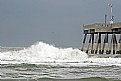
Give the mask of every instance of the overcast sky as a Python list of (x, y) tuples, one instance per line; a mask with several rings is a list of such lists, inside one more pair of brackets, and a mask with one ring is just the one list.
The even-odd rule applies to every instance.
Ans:
[(85, 24), (90, 24), (98, 22), (104, 22), (104, 14), (109, 14), (110, 10), (108, 4), (109, 3), (113, 3), (114, 8), (113, 6), (114, 11), (113, 13), (115, 17), (115, 21), (121, 21), (121, 0), (0, 0), (0, 46), (29, 46), (33, 44), (38, 41), (43, 41), (50, 44), (53, 44), (58, 47), (81, 47), (81, 45), (83, 37), (83, 29), (82, 25)]

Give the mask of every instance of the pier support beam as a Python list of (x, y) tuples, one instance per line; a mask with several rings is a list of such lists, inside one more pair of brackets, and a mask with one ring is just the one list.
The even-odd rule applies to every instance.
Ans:
[[(107, 55), (109, 53), (108, 48), (108, 34), (106, 32), (104, 39), (102, 50), (102, 53), (100, 54), (104, 54), (104, 52), (106, 52)], [(105, 50), (105, 51), (104, 51), (104, 50)]]
[(92, 35), (92, 43), (91, 50), (91, 54), (94, 54), (94, 46), (93, 48), (94, 44), (94, 34), (90, 34)]
[(99, 38), (98, 42), (99, 46), (99, 54), (102, 54), (101, 47), (101, 33), (99, 33)]
[(114, 35), (115, 47), (115, 53), (117, 51), (118, 47), (118, 45), (116, 35)]
[(85, 33), (84, 38), (82, 45), (81, 51), (85, 50), (84, 49), (85, 41), (86, 41), (87, 33), (86, 35)]
[(97, 34), (96, 46), (95, 54), (99, 53), (98, 52), (99, 42), (99, 37), (100, 33)]
[(105, 51), (107, 55), (108, 53), (109, 55), (109, 51), (108, 42), (108, 33), (106, 33), (104, 39), (102, 50), (102, 53), (100, 54), (104, 54)]
[(115, 33), (113, 33), (113, 54), (115, 54), (115, 49), (116, 48), (115, 41)]
[(108, 43), (108, 33), (105, 34), (106, 39), (105, 40), (105, 44), (106, 54), (109, 54), (109, 50)]
[(96, 36), (95, 41), (93, 46), (94, 48), (94, 53), (97, 54), (98, 48), (98, 44), (99, 36), (99, 32)]
[(117, 54), (121, 54), (121, 33), (120, 31), (120, 36), (118, 44), (118, 47)]
[(105, 36), (104, 38), (102, 50), (102, 53), (100, 54), (104, 54), (105, 42)]
[[(92, 24), (84, 25), (83, 26), (84, 37), (82, 45), (81, 50), (87, 53), (96, 54), (121, 54), (121, 22), (108, 23), (107, 24), (105, 19), (105, 23), (96, 23)], [(86, 36), (89, 34), (90, 37), (88, 37)], [(86, 51), (85, 49), (85, 45), (87, 45), (86, 47)], [(86, 44), (85, 44), (86, 42), (88, 43)], [(88, 42), (87, 39), (87, 38), (88, 38)], [(103, 37), (103, 42), (102, 40)], [(119, 36), (120, 33), (120, 37)], [(118, 36), (119, 38), (117, 38)], [(106, 18), (106, 15), (105, 16)], [(104, 44), (101, 44), (102, 43)]]
[(90, 33), (90, 36), (87, 47), (86, 53), (88, 54), (91, 42), (92, 35)]
[(114, 36), (112, 35), (110, 43), (109, 53), (111, 54), (112, 53), (111, 49), (112, 51), (112, 47)]

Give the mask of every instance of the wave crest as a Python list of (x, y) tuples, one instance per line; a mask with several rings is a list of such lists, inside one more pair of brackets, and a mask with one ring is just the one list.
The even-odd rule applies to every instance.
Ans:
[(48, 62), (76, 62), (83, 59), (88, 58), (88, 55), (87, 54), (83, 52), (78, 49), (68, 48), (58, 48), (52, 45), (47, 44), (42, 42), (39, 42), (23, 50), (19, 51), (10, 52), (10, 51), (2, 53), (1, 54), (0, 58), (1, 62), (2, 64), (2, 62), (13, 63), (33, 63)]

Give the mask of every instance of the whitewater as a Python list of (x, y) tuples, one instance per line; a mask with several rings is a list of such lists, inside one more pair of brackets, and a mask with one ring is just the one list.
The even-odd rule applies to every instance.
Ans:
[[(62, 63), (67, 63), (71, 65), (78, 66), (96, 65), (105, 66), (113, 66), (111, 65), (121, 66), (121, 58), (110, 58), (112, 57), (107, 58), (89, 57), (86, 53), (79, 50), (80, 49), (66, 48), (58, 48), (52, 45), (44, 43), (45, 42), (37, 42), (36, 44), (32, 45), (29, 47), (19, 51), (14, 51), (0, 52), (0, 64), (23, 64), (21, 63), (30, 64), (40, 64), (44, 63), (48, 64), (53, 63), (60, 63), (62, 66)], [(73, 65), (75, 64), (73, 63), (79, 63), (77, 64)]]
[(42, 42), (38, 42), (28, 47), (24, 47), (26, 48), (17, 51), (13, 50), (3, 51), (0, 52), (0, 81), (99, 81), (114, 81), (121, 80), (121, 60), (120, 55), (113, 57), (110, 54), (109, 56), (105, 58), (104, 55), (99, 55), (101, 56), (87, 54), (84, 52), (83, 52), (77, 48), (60, 48), (56, 47), (53, 45)]

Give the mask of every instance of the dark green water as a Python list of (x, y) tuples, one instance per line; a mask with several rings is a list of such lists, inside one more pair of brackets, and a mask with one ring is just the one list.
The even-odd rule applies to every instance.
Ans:
[(116, 80), (103, 78), (97, 77), (92, 77), (90, 78), (75, 79), (54, 79), (48, 78), (34, 79), (4, 79), (6, 80), (2, 79), (0, 81), (121, 81), (121, 80)]
[(6, 51), (2, 52), (0, 52), (0, 81), (120, 81), (121, 79), (121, 55), (116, 56), (108, 55), (88, 55), (78, 49), (68, 48), (57, 48), (51, 45), (43, 43), (44, 42), (40, 42), (36, 44), (31, 46), (31, 47), (24, 49), (20, 51), (10, 51), (10, 50), (6, 48)]
[(72, 66), (73, 64), (77, 64), (79, 63), (74, 63), (71, 65), (67, 63), (63, 64), (51, 63), (44, 63), (46, 64), (41, 64), (37, 65), (33, 64), (1, 64), (0, 67), (1, 67), (0, 72), (0, 81), (121, 81), (121, 67), (115, 66), (98, 66), (94, 65), (86, 66)]

